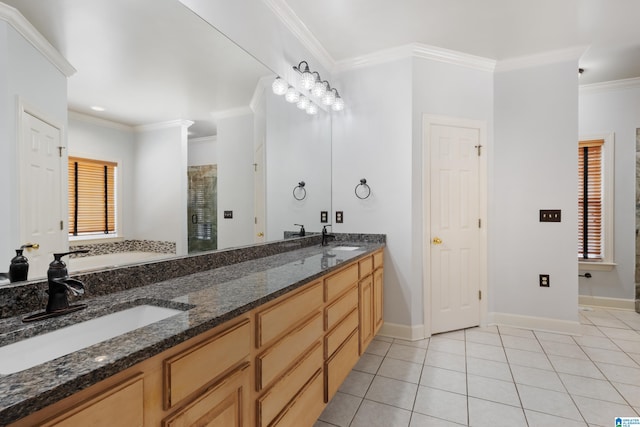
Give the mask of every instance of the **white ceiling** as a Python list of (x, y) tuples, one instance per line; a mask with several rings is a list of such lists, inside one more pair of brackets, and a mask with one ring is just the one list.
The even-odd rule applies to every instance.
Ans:
[(640, 77), (640, 1), (635, 0), (386, 0), (265, 0), (288, 7), (336, 63), (382, 50), (412, 43), (420, 43), (496, 60), (500, 60), (581, 46), (591, 46), (580, 60), (580, 66), (586, 70), (581, 79), (581, 84)]
[[(248, 106), (259, 78), (273, 73), (175, 0), (0, 0), (18, 9), (67, 59), (78, 71), (68, 80), (69, 108), (130, 125), (142, 125), (178, 119), (196, 120), (195, 136), (215, 133), (214, 114)], [(492, 59), (500, 60), (579, 46), (590, 46), (579, 62), (586, 70), (581, 79), (581, 84), (640, 77), (640, 0), (322, 0), (261, 0), (287, 11), (286, 19), (306, 36), (303, 41), (312, 52), (324, 52), (331, 66), (386, 49), (416, 42)], [(98, 104), (107, 110), (96, 114), (88, 108)]]

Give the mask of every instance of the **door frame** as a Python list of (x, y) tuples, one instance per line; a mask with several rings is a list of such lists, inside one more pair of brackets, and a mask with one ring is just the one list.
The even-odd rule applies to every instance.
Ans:
[(430, 133), (431, 126), (440, 125), (478, 129), (481, 151), (478, 174), (479, 182), (479, 212), (481, 223), (479, 240), (479, 285), (482, 296), (480, 303), (480, 317), (479, 322), (480, 326), (486, 326), (488, 310), (488, 284), (487, 237), (488, 233), (487, 208), (487, 195), (488, 191), (487, 178), (487, 160), (489, 151), (487, 133), (487, 122), (483, 120), (475, 120), (455, 117), (423, 114), (422, 123), (422, 198), (423, 202), (422, 221), (423, 228), (422, 245), (423, 251), (422, 274), (423, 292), (424, 338), (431, 337), (431, 300), (432, 286), (430, 278), (431, 264), (431, 231), (429, 213), (431, 208), (430, 189), (430, 150), (431, 146)]
[(68, 186), (64, 184), (68, 181), (67, 169), (64, 160), (68, 157), (67, 132), (66, 126), (62, 123), (28, 103), (24, 98), (17, 96), (16, 146), (17, 164), (17, 179), (19, 192), (18, 215), (19, 242), (23, 242), (27, 233), (25, 221), (23, 219), (28, 211), (27, 201), (25, 197), (25, 174), (26, 166), (24, 163), (26, 159), (24, 135), (23, 126), (26, 114), (28, 114), (44, 122), (57, 129), (60, 133), (60, 145), (64, 151), (60, 161), (60, 185), (62, 201), (59, 216), (64, 222), (62, 233), (66, 238), (61, 237), (61, 244), (63, 242), (64, 250), (68, 250), (68, 223), (67, 219), (68, 211)]

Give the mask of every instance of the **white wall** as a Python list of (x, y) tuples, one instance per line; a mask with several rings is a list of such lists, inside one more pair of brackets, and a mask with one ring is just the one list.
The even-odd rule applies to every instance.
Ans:
[(135, 151), (136, 162), (133, 183), (134, 189), (133, 212), (134, 212), (132, 238), (176, 242), (176, 254), (182, 255), (187, 253), (187, 193), (188, 189), (187, 174), (187, 130), (191, 123), (186, 121), (177, 121), (164, 124), (154, 125), (137, 128)]
[(579, 127), (581, 136), (614, 132), (615, 140), (614, 166), (615, 170), (614, 183), (614, 261), (617, 265), (609, 272), (588, 270), (594, 276), (590, 279), (580, 278), (579, 285), (580, 295), (614, 298), (635, 299), (635, 280), (634, 276), (635, 260), (635, 179), (636, 128), (640, 128), (640, 84), (634, 87), (613, 85), (609, 88), (584, 89), (580, 91), (579, 112)]
[[(0, 20), (0, 200), (3, 200), (3, 207), (0, 211), (0, 262), (5, 259), (7, 263), (15, 254), (14, 249), (24, 243), (19, 241), (20, 235), (18, 164), (18, 102), (19, 98), (36, 116), (40, 116), (63, 128), (62, 142), (66, 147), (67, 102), (66, 98), (67, 84), (66, 76), (46, 59), (10, 25), (5, 20)], [(63, 187), (63, 193), (66, 199), (66, 188)]]
[[(331, 114), (321, 110), (314, 116), (310, 116), (292, 104), (286, 102), (283, 97), (275, 95), (269, 89), (265, 95), (267, 107), (266, 112), (266, 210), (266, 240), (279, 240), (284, 238), (284, 231), (297, 231), (295, 224), (303, 224), (308, 232), (320, 232), (322, 228), (320, 221), (320, 211), (331, 211)], [(293, 195), (293, 190), (301, 180), (305, 182), (306, 197), (302, 200), (296, 200)]]
[(215, 165), (218, 163), (217, 154), (217, 140), (216, 136), (209, 136), (211, 137), (206, 137), (191, 139), (188, 140), (188, 166)]
[[(253, 224), (254, 218), (253, 193), (254, 180), (253, 173), (254, 140), (253, 127), (253, 116), (250, 112), (246, 114), (222, 118), (217, 123), (218, 128), (217, 139), (218, 165), (218, 248), (223, 248), (246, 245), (255, 241)], [(233, 212), (233, 219), (225, 219), (223, 215), (225, 210)]]
[[(333, 117), (332, 156), (333, 179), (332, 188), (332, 211), (344, 211), (344, 224), (335, 224), (332, 212), (333, 231), (355, 233), (385, 233), (387, 237), (387, 248), (385, 260), (385, 293), (384, 298), (385, 322), (407, 325), (421, 323), (421, 281), (413, 275), (412, 232), (412, 155), (412, 59), (406, 59), (343, 72), (336, 77), (336, 84), (340, 89), (348, 108)], [(371, 188), (371, 197), (361, 201), (354, 195), (354, 189), (361, 178), (366, 178)]]
[[(495, 73), (495, 97), (494, 136), (491, 197), (489, 211), (489, 292), (489, 310), (498, 317), (516, 320), (521, 316), (555, 319), (560, 327), (577, 321), (578, 269), (576, 258), (577, 226), (577, 207), (576, 198), (577, 178), (578, 100), (577, 59)], [(539, 209), (562, 209), (562, 223), (539, 223)], [(550, 274), (550, 288), (544, 288), (539, 286), (539, 274)]]
[(78, 113), (70, 112), (68, 130), (68, 155), (77, 157), (112, 161), (118, 163), (117, 186), (116, 191), (117, 195), (118, 223), (117, 222), (119, 237), (128, 239), (132, 232), (134, 197), (133, 191), (135, 187), (132, 183), (134, 179), (134, 168), (136, 163), (134, 158), (135, 140), (135, 134), (132, 128), (119, 124), (98, 119)]

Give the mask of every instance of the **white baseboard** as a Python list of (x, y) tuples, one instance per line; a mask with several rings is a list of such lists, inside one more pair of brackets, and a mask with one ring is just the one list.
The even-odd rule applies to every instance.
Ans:
[(612, 298), (606, 297), (589, 296), (585, 295), (579, 295), (579, 305), (584, 305), (589, 306), (618, 309), (635, 311), (635, 300), (633, 299)]
[(378, 334), (383, 336), (411, 341), (421, 340), (425, 338), (424, 329), (424, 325), (414, 325), (414, 326), (390, 323), (388, 322), (384, 322)]
[(577, 335), (581, 335), (580, 324), (578, 321), (570, 321), (548, 318), (530, 316), (518, 315), (508, 313), (488, 312), (488, 325), (506, 326), (527, 329), (550, 332)]

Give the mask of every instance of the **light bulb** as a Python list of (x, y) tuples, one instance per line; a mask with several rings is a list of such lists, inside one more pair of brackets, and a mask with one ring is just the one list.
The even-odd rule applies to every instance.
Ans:
[(285, 100), (290, 103), (294, 103), (298, 101), (299, 99), (299, 94), (295, 88), (291, 86), (289, 86), (285, 94)]
[(341, 111), (343, 110), (345, 105), (343, 99), (339, 96), (337, 96), (334, 103), (333, 102), (332, 109), (335, 111)]
[(315, 78), (313, 74), (307, 69), (302, 73), (300, 81), (301, 86), (306, 90), (310, 90), (313, 86), (315, 82)]
[(315, 83), (311, 91), (312, 91), (313, 95), (319, 98), (321, 98), (327, 91), (327, 82), (323, 82), (318, 79)]
[(272, 85), (272, 89), (274, 94), (279, 95), (283, 95), (287, 92), (288, 86), (286, 82), (278, 76), (274, 81)]
[(314, 115), (317, 114), (318, 110), (318, 106), (315, 104), (311, 102), (310, 102), (308, 106), (305, 111), (306, 111), (306, 113), (310, 115)]
[(335, 101), (336, 97), (334, 91), (334, 89), (328, 91), (324, 94), (322, 98), (322, 102), (323, 104), (328, 106), (332, 105)]
[(310, 101), (306, 96), (302, 95), (300, 95), (300, 97), (296, 105), (297, 105), (298, 108), (303, 110), (308, 108)]

